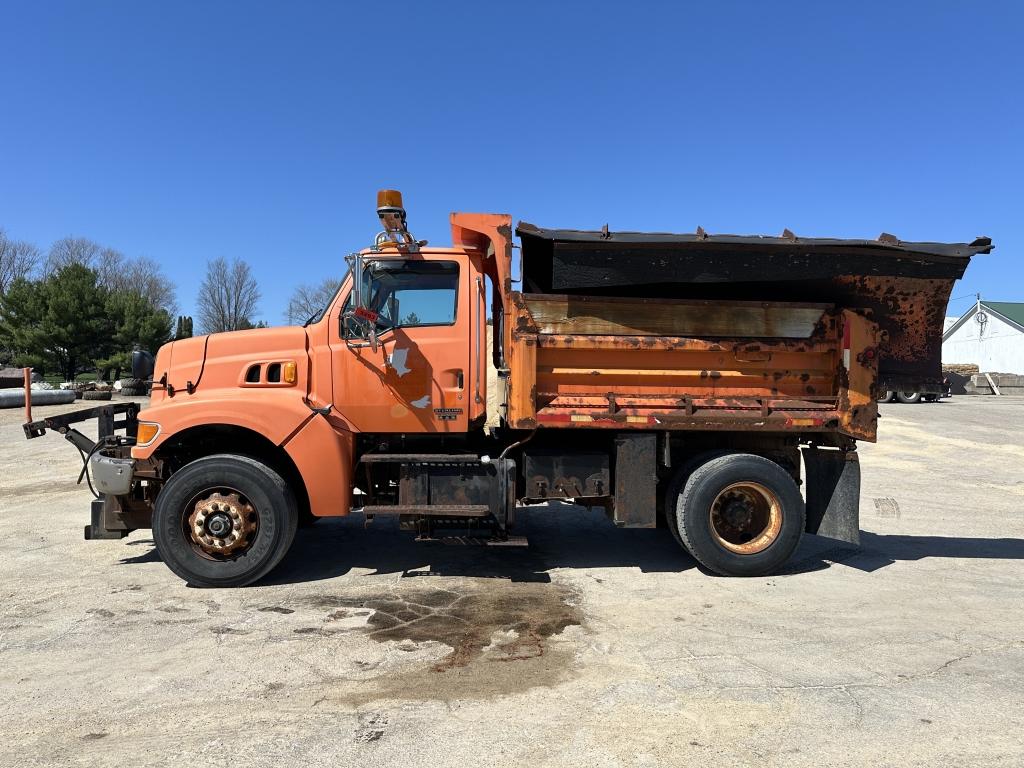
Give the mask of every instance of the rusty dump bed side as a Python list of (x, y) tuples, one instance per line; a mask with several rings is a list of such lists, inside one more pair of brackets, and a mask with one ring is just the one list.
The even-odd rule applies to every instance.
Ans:
[(507, 331), (510, 373), (508, 420), (514, 428), (555, 427), (680, 430), (733, 430), (775, 432), (830, 432), (873, 441), (877, 411), (871, 389), (876, 376), (877, 326), (860, 315), (825, 303), (711, 301), (513, 293)]
[(954, 281), (961, 278), (972, 256), (992, 250), (991, 240), (981, 237), (970, 243), (905, 243), (887, 234), (873, 240), (809, 239), (787, 233), (782, 237), (687, 234), (656, 234), (601, 231), (549, 230), (520, 222), (516, 231), (522, 242), (524, 291), (537, 295), (596, 296), (725, 301), (765, 301), (776, 303), (824, 302), (840, 310), (852, 309), (878, 326), (878, 385), (881, 389), (939, 391), (941, 380), (941, 337), (945, 310)]

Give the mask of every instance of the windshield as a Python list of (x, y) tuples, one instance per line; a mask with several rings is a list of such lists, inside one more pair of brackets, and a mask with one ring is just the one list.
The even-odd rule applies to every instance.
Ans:
[[(361, 302), (364, 308), (369, 311), (378, 333), (394, 328), (453, 325), (456, 317), (459, 270), (456, 262), (390, 261), (370, 262), (362, 273)], [(348, 324), (345, 334), (350, 337), (363, 335), (359, 323)], [(352, 298), (350, 294), (343, 315), (351, 308)]]

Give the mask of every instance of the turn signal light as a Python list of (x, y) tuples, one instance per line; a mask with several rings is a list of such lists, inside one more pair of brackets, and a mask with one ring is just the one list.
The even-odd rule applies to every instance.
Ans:
[(294, 384), (297, 380), (297, 370), (296, 363), (292, 361), (289, 361), (284, 363), (282, 370), (282, 377), (283, 381), (289, 384)]
[(159, 433), (160, 429), (159, 425), (155, 423), (145, 422), (140, 421), (138, 424), (137, 437), (137, 446), (143, 446), (148, 445), (156, 438)]

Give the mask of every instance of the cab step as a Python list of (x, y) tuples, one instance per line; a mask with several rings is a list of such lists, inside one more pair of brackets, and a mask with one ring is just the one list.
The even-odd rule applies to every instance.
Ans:
[(481, 518), (490, 516), (490, 508), (486, 505), (371, 505), (362, 507), (363, 515), (414, 515), (428, 517), (438, 517)]

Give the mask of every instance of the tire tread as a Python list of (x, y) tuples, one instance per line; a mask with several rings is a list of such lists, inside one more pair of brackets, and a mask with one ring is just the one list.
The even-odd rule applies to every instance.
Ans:
[[(751, 575), (764, 575), (775, 570), (783, 564), (798, 544), (805, 525), (805, 512), (803, 500), (795, 483), (782, 467), (772, 460), (755, 454), (739, 453), (726, 453), (703, 463), (691, 473), (680, 495), (677, 507), (678, 529), (681, 541), (694, 558), (706, 568), (718, 574), (728, 576)], [(782, 545), (781, 549), (775, 550), (775, 557), (768, 558), (769, 564), (762, 568), (731, 569), (722, 564), (730, 558), (755, 558), (759, 555), (732, 555), (723, 551), (714, 553), (721, 555), (721, 561), (707, 555), (698, 536), (699, 530), (695, 528), (693, 515), (687, 515), (687, 503), (698, 491), (700, 484), (707, 482), (709, 477), (732, 464), (751, 462), (758, 464), (769, 473), (775, 473), (780, 482), (792, 484), (786, 491), (792, 491), (799, 503), (794, 500), (795, 509), (784, 508), (783, 532), (771, 549)], [(794, 513), (798, 520), (797, 534), (792, 541), (783, 541), (788, 521), (792, 531), (794, 523), (789, 521)], [(758, 562), (750, 559), (744, 564), (749, 566)], [(765, 479), (751, 477), (752, 481)]]
[(188, 482), (190, 474), (182, 474), (185, 469), (190, 468), (194, 471), (201, 471), (208, 464), (227, 461), (245, 464), (268, 480), (285, 504), (283, 533), (269, 557), (250, 571), (228, 577), (207, 577), (189, 570), (187, 566), (163, 551), (161, 545), (162, 534), (161, 519), (165, 513), (160, 506), (160, 495), (157, 499), (157, 508), (154, 513), (153, 530), (157, 549), (165, 564), (176, 574), (190, 584), (209, 587), (235, 587), (248, 585), (261, 579), (273, 570), (287, 554), (294, 539), (298, 524), (298, 508), (294, 495), (286, 482), (276, 470), (261, 462), (244, 455), (234, 454), (213, 454), (192, 461), (172, 475), (161, 491), (161, 496), (175, 489), (175, 478), (177, 483)]

